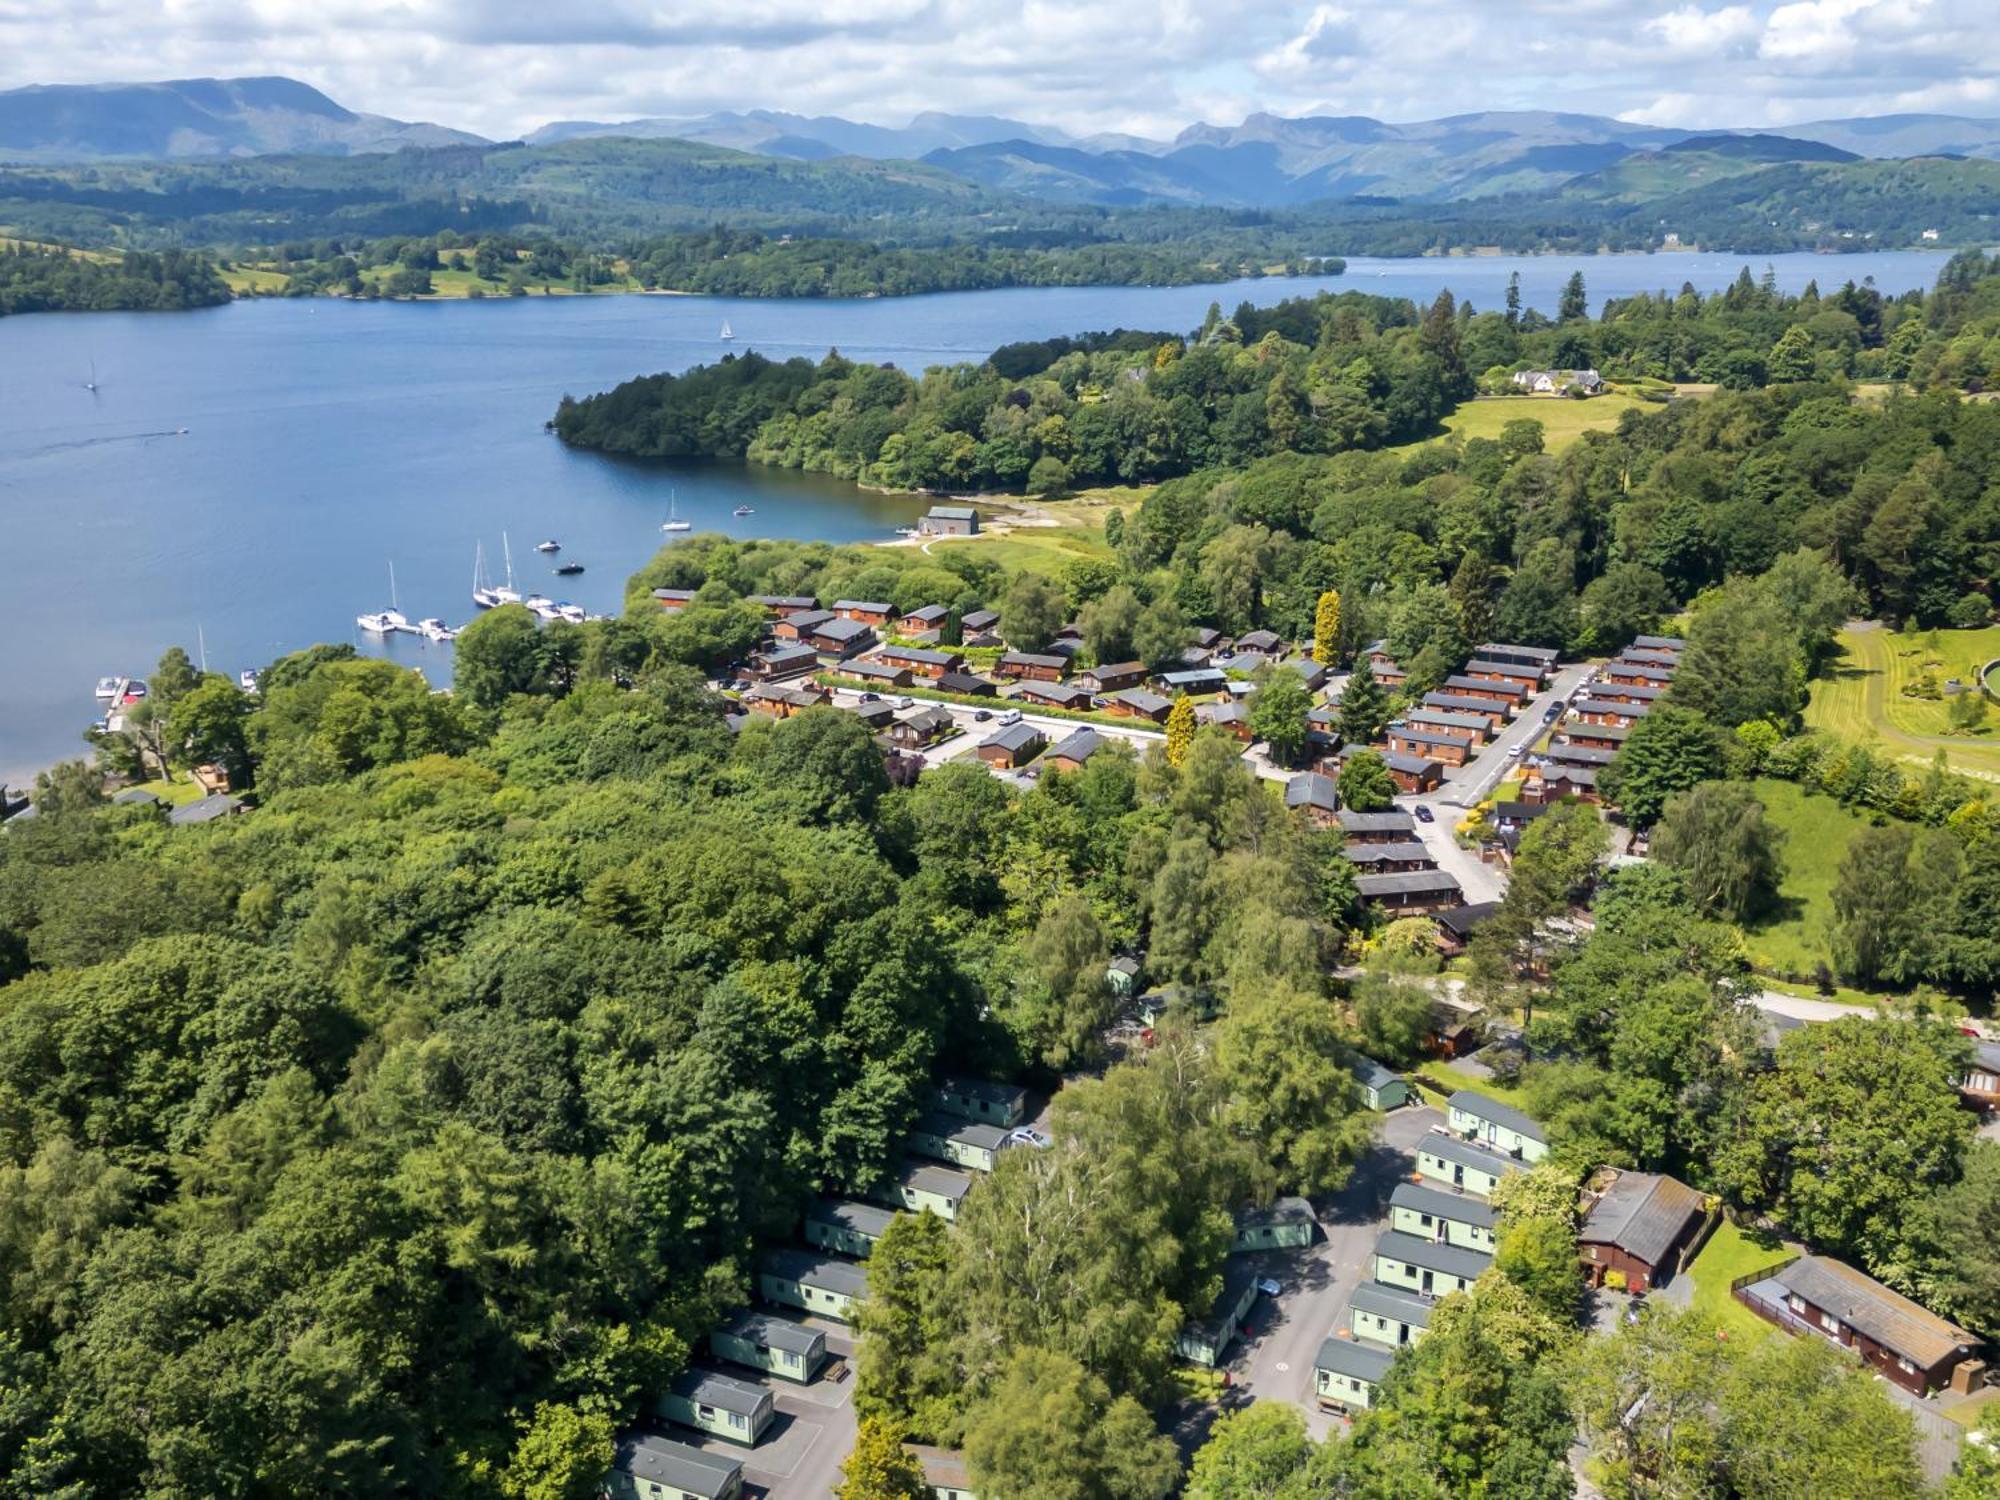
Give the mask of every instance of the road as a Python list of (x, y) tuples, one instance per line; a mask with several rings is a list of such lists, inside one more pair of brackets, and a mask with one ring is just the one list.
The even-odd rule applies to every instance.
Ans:
[[(912, 697), (912, 703), (918, 707), (942, 707), (950, 713), (957, 733), (926, 748), (921, 754), (926, 766), (935, 766), (970, 754), (981, 742), (999, 729), (998, 714), (1021, 706), (1002, 698), (983, 708)], [(1080, 722), (1022, 710), (1022, 721), (1042, 731), (1052, 746), (1079, 728), (1090, 727), (1106, 738), (1126, 740), (1142, 753), (1153, 744), (1165, 742), (1164, 732), (1147, 726)], [(835, 704), (851, 706), (860, 703), (865, 690), (837, 687), (833, 691)], [(900, 701), (902, 695), (892, 691), (876, 695), (886, 701)], [(990, 716), (984, 723), (975, 717), (982, 711)]]
[(1428, 1106), (1389, 1112), (1379, 1128), (1376, 1144), (1358, 1165), (1348, 1185), (1318, 1208), (1323, 1237), (1305, 1249), (1263, 1253), (1252, 1259), (1260, 1274), (1277, 1278), (1285, 1289), (1278, 1299), (1260, 1298), (1228, 1369), (1233, 1382), (1223, 1404), (1232, 1409), (1260, 1398), (1298, 1405), (1316, 1439), (1344, 1425), (1339, 1417), (1319, 1410), (1313, 1392), (1313, 1364), (1324, 1338), (1346, 1324), (1347, 1305), (1355, 1288), (1369, 1276), (1373, 1246), (1386, 1224), (1386, 1199), (1393, 1186), (1415, 1171), (1414, 1145), (1434, 1127), (1444, 1124), (1443, 1112)]
[(673, 1438), (743, 1463), (745, 1500), (832, 1500), (841, 1480), (840, 1468), (852, 1450), (857, 1426), (852, 1404), (854, 1339), (851, 1330), (838, 1323), (808, 1316), (796, 1320), (827, 1335), (830, 1367), (838, 1371), (803, 1386), (731, 1364), (726, 1373), (773, 1391), (777, 1415), (755, 1448), (747, 1448), (679, 1426), (669, 1430)]

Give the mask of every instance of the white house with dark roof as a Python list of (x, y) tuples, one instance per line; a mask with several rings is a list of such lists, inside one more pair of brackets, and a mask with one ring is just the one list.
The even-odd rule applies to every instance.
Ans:
[(615, 1451), (612, 1470), (604, 1482), (605, 1492), (616, 1500), (736, 1500), (742, 1493), (742, 1467), (741, 1462), (651, 1433), (637, 1432), (622, 1436)]
[(1469, 1139), (1478, 1141), (1529, 1163), (1539, 1162), (1548, 1155), (1548, 1146), (1545, 1127), (1524, 1112), (1472, 1090), (1458, 1090), (1447, 1101), (1447, 1119), (1450, 1129)]

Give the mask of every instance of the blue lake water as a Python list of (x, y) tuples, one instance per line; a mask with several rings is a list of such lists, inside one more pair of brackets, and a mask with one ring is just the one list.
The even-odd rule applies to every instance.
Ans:
[[(1583, 269), (1593, 301), (1689, 283), (1708, 291), (1729, 283), (1746, 257), (1692, 255), (1352, 260), (1344, 277), (1175, 288), (1026, 289), (845, 303), (621, 296), (422, 304), (264, 301), (183, 314), (50, 314), (0, 319), (0, 740), (0, 781), (79, 752), (98, 676), (145, 672), (166, 645), (204, 643), (211, 668), (233, 672), (317, 641), (350, 639), (448, 677), (448, 650), (401, 636), (384, 648), (357, 634), (355, 614), (387, 606), (392, 561), (404, 614), (466, 620), (475, 542), (498, 566), (503, 532), (511, 537), (518, 581), (599, 612), (618, 608), (625, 578), (659, 545), (670, 492), (698, 530), (843, 541), (887, 538), (921, 507), (818, 477), (736, 467), (641, 465), (570, 452), (541, 429), (562, 393), (586, 394), (638, 373), (687, 368), (732, 348), (817, 356), (827, 349), (913, 368), (982, 356), (1009, 340), (1112, 327), (1191, 330), (1211, 301), (1268, 303), (1323, 287), (1429, 299), (1443, 287), (1495, 309), (1517, 269), (1527, 304), (1549, 310), (1572, 270)], [(1749, 257), (1754, 275), (1769, 264), (1786, 290), (1871, 276), (1888, 293), (1931, 284), (1942, 254)], [(557, 579), (531, 548), (550, 536), (588, 571)], [(725, 318), (737, 336), (729, 347), (716, 338)]]

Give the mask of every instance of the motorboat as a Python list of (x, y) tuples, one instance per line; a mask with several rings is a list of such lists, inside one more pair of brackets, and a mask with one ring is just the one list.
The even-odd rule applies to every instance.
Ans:
[(393, 611), (384, 611), (367, 612), (357, 615), (356, 622), (360, 629), (368, 634), (385, 635), (395, 633), (399, 628), (400, 615)]
[(583, 608), (573, 603), (564, 601), (557, 604), (557, 612), (561, 618), (567, 622), (578, 625), (585, 623), (587, 616)]
[(455, 639), (456, 631), (436, 617), (428, 617), (418, 622), (417, 633), (428, 640), (436, 642), (448, 642)]
[(95, 698), (102, 700), (115, 700), (120, 694), (120, 689), (124, 679), (118, 677), (108, 676), (99, 679), (95, 689)]
[(550, 538), (537, 544), (536, 551), (543, 553), (552, 553), (561, 551), (560, 543)]
[(553, 570), (556, 575), (563, 576), (574, 576), (585, 572), (585, 565), (580, 562), (572, 561), (565, 561)]
[(258, 687), (260, 674), (255, 669), (244, 669), (238, 673), (238, 684), (241, 690), (247, 693), (255, 692)]
[(754, 508), (746, 504), (735, 507), (732, 513), (734, 516), (741, 517), (754, 514)]

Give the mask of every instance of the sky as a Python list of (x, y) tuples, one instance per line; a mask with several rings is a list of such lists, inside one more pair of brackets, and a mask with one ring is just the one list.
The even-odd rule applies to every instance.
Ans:
[(1387, 4), (1211, 0), (584, 0), (576, 9), (535, 0), (0, 0), (0, 86), (281, 73), (314, 84), (351, 108), (511, 138), (555, 119), (613, 120), (761, 107), (900, 125), (922, 110), (1000, 114), (1085, 135), (1116, 131), (1166, 138), (1194, 121), (1233, 125), (1252, 112), (1358, 114), (1400, 122), (1484, 109), (1555, 108), (1673, 126), (1781, 126), (1813, 119), (1896, 112), (2000, 115), (2000, 0), (1680, 0), (1394, 0)]

